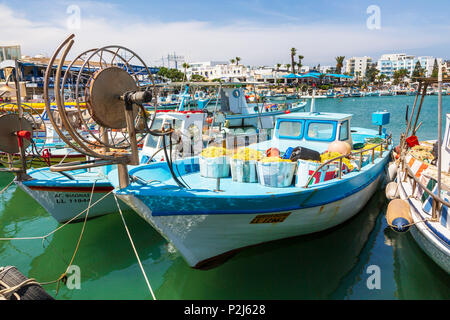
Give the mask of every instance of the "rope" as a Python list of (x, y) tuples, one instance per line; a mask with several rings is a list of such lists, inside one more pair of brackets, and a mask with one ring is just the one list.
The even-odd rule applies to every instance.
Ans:
[(0, 285), (6, 288), (1, 290), (0, 291), (0, 297), (5, 298), (6, 300), (6, 295), (10, 294), (11, 293), (15, 296), (17, 300), (21, 300), (20, 296), (15, 292), (23, 287), (30, 285), (39, 285), (39, 284), (34, 278), (30, 278), (25, 280), (19, 284), (15, 286), (11, 287), (7, 284), (4, 282), (0, 280)]
[(86, 214), (84, 220), (81, 232), (74, 252), (70, 261), (64, 273), (60, 275), (60, 277), (56, 280), (48, 282), (44, 282), (40, 284), (42, 285), (46, 285), (51, 284), (56, 282), (57, 286), (55, 295), (57, 295), (59, 291), (59, 285), (61, 280), (65, 285), (67, 278), (67, 274), (68, 270), (72, 264), (76, 255), (78, 251), (81, 240), (83, 236), (86, 224), (91, 206), (91, 203), (94, 192), (95, 187), (97, 180), (94, 180), (94, 183), (92, 188), (89, 202)]
[[(63, 273), (55, 280), (47, 282), (35, 283), (41, 285), (46, 285), (50, 284), (57, 283), (56, 294), (58, 294), (59, 290), (60, 281), (66, 282), (67, 278), (67, 272), (70, 267), (71, 266), (78, 251), (81, 240), (83, 236), (90, 209), (92, 207), (96, 204), (102, 200), (112, 192), (111, 191), (98, 200), (93, 204), (91, 205), (95, 187), (97, 180), (94, 180), (93, 186), (91, 191), (89, 203), (87, 208), (61, 226), (44, 236), (36, 237), (11, 238), (0, 238), (0, 241), (13, 240), (22, 240), (41, 239), (45, 240), (49, 236), (65, 226), (85, 212), (86, 212), (82, 228), (75, 250), (69, 263), (64, 273)], [(0, 297), (2, 293), (0, 290)]]
[(113, 192), (114, 191), (110, 191), (95, 202), (87, 208), (59, 227), (46, 235), (42, 236), (30, 237), (10, 238), (0, 238), (0, 241), (21, 240), (28, 240), (45, 239), (49, 236), (56, 232), (67, 225), (87, 211), (105, 198)]
[(133, 249), (135, 254), (141, 270), (145, 279), (147, 285), (152, 296), (153, 300), (157, 300), (154, 294), (151, 286), (147, 277), (136, 249), (130, 233), (124, 218), (121, 210), (120, 205), (118, 202), (116, 195), (114, 193), (114, 198), (120, 214), (123, 223), (128, 236)]
[(0, 194), (3, 194), (11, 185), (14, 181), (14, 178), (9, 184), (0, 191)]
[[(424, 219), (422, 220), (418, 220), (420, 221), (413, 222), (404, 226), (404, 227), (408, 227), (408, 228), (415, 225), (419, 223), (425, 222), (429, 221), (427, 222), (433, 222), (432, 220), (428, 219)], [(395, 226), (389, 223), (387, 223), (389, 227), (393, 228), (394, 229), (398, 227), (396, 226)]]
[(59, 165), (63, 163), (66, 158), (73, 150), (69, 150), (64, 156), (60, 162), (57, 164)]

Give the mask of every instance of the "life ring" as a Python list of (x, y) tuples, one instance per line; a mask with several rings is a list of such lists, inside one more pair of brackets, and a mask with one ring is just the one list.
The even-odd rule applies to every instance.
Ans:
[(238, 89), (234, 89), (232, 93), (235, 98), (239, 98), (240, 96), (240, 91)]

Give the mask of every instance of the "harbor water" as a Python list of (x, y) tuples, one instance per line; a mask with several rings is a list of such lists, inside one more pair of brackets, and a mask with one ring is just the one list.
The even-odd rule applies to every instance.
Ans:
[[(157, 299), (450, 299), (450, 276), (437, 266), (416, 244), (410, 234), (397, 234), (388, 229), (384, 216), (388, 204), (383, 190), (379, 190), (358, 215), (341, 225), (320, 233), (277, 241), (242, 250), (229, 260), (210, 270), (192, 270), (173, 247), (150, 226), (134, 212), (124, 212), (124, 216), (145, 270)], [(71, 288), (61, 285), (56, 296), (56, 283), (44, 286), (47, 292), (58, 299), (152, 299), (128, 238), (119, 213), (114, 213), (88, 221), (73, 264), (79, 267), (81, 283), (79, 287)], [(83, 223), (67, 225), (46, 239), (28, 240), (0, 241), (0, 266), (13, 265), (27, 276), (41, 282), (55, 281), (66, 269), (76, 247)], [(35, 200), (13, 185), (0, 195), (0, 238), (13, 238), (43, 236), (60, 226)], [(326, 112), (353, 113), (352, 126), (372, 128), (371, 112), (386, 110), (391, 113), (390, 123), (386, 128), (397, 142), (404, 127), (406, 106), (411, 110), (414, 102), (414, 96), (375, 97), (315, 100), (316, 110)], [(437, 96), (425, 97), (420, 120), (424, 122), (417, 134), (420, 140), (437, 139)], [(12, 175), (3, 172), (0, 176), (0, 184), (3, 189), (12, 179)], [(450, 112), (450, 95), (443, 98), (443, 113)]]

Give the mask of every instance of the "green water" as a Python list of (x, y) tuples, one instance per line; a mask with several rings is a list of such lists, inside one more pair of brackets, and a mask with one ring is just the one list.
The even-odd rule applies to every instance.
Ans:
[[(409, 234), (401, 235), (395, 234), (387, 228), (384, 216), (387, 203), (381, 189), (354, 218), (333, 229), (311, 235), (278, 241), (243, 250), (223, 264), (213, 269), (205, 271), (191, 269), (177, 252), (155, 231), (134, 212), (125, 212), (124, 216), (157, 299), (450, 299), (450, 276), (438, 267), (416, 244)], [(79, 265), (81, 272), (81, 289), (69, 289), (62, 284), (56, 297), (56, 284), (45, 286), (47, 292), (59, 299), (152, 299), (149, 293), (118, 212), (88, 221), (74, 264)], [(0, 266), (13, 265), (26, 275), (42, 282), (55, 280), (64, 272), (73, 254), (83, 223), (78, 223), (67, 226), (45, 240), (22, 240), (0, 242)], [(45, 210), (23, 191), (13, 186), (0, 196), (0, 237), (24, 237), (45, 235), (59, 226)], [(387, 127), (397, 140), (404, 124), (406, 104), (413, 105), (414, 97), (368, 97), (351, 99), (325, 99), (316, 101), (318, 110), (349, 113), (354, 114), (352, 126), (371, 127), (371, 111), (388, 110), (391, 114), (391, 124)], [(425, 99), (421, 118), (424, 122), (418, 133), (419, 139), (432, 139), (437, 137), (437, 96), (432, 96)], [(377, 265), (380, 271), (380, 289), (369, 289), (367, 283), (372, 273), (368, 271), (368, 266)], [(2, 173), (0, 177), (0, 186), (6, 186), (11, 180), (13, 175)], [(449, 112), (450, 97), (444, 97), (444, 112)]]

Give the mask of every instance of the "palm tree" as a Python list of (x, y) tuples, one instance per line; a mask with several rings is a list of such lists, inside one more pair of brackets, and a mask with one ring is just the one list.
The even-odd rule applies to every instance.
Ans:
[(240, 57), (236, 57), (235, 59), (236, 61), (236, 65), (238, 65), (240, 60), (242, 59)]
[(291, 64), (286, 64), (286, 67), (289, 71), (289, 69), (291, 66)]
[(281, 64), (279, 63), (276, 64), (277, 67), (277, 71), (279, 71), (279, 69), (281, 66)]
[(345, 56), (339, 56), (335, 58), (336, 60), (336, 73), (339, 74), (340, 74), (343, 66), (343, 61), (344, 63)]
[(184, 62), (182, 65), (182, 66), (184, 69), (184, 76), (187, 81), (187, 79), (186, 69), (188, 69), (190, 67), (188, 63)]
[(291, 59), (292, 65), (291, 63), (292, 69), (292, 73), (295, 73), (295, 62), (294, 57), (296, 54), (296, 48), (291, 48)]
[(235, 63), (235, 59), (230, 59), (231, 64), (234, 64)]
[(298, 57), (299, 60), (298, 65), (298, 73), (301, 73), (302, 61), (304, 58), (304, 56), (300, 55)]

